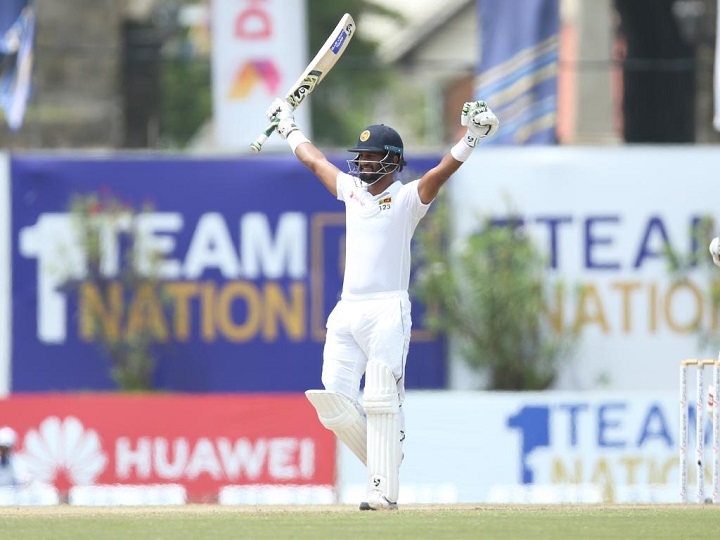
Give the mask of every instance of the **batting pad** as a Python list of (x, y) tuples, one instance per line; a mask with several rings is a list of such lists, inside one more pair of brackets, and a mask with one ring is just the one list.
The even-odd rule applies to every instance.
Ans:
[(367, 458), (369, 490), (379, 490), (390, 503), (397, 503), (399, 489), (399, 470), (401, 459), (400, 406), (397, 387), (393, 373), (385, 364), (375, 361), (369, 361), (365, 376), (364, 404), (367, 417)]
[(309, 390), (305, 392), (307, 398), (315, 408), (319, 419), (323, 426), (333, 432), (361, 461), (365, 466), (367, 462), (367, 432), (366, 419), (352, 402), (341, 394), (325, 390)]

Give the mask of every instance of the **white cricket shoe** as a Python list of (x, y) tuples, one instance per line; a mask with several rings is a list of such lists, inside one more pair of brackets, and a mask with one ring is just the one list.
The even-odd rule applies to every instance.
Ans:
[(362, 510), (397, 510), (398, 508), (397, 503), (390, 501), (378, 490), (375, 489), (370, 491), (367, 502), (361, 503), (360, 508)]

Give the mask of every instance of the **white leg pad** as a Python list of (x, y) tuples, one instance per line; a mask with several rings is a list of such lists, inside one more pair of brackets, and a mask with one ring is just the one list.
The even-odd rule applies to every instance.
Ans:
[(315, 408), (319, 419), (323, 426), (333, 432), (361, 461), (365, 466), (367, 462), (367, 428), (366, 419), (351, 400), (340, 394), (325, 390), (309, 390), (305, 392), (307, 398)]
[(367, 417), (367, 445), (369, 493), (368, 502), (371, 507), (387, 508), (387, 504), (393, 505), (397, 503), (399, 488), (399, 470), (402, 452), (401, 445), (400, 407), (396, 380), (388, 365), (375, 361), (369, 361), (365, 376), (364, 404)]

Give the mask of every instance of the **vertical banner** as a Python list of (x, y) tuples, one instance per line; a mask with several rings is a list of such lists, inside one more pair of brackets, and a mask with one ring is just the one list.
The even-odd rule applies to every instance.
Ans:
[[(263, 1), (213, 0), (212, 5), (212, 74), (215, 141), (219, 147), (229, 149), (248, 149), (250, 143), (268, 126), (264, 112), (275, 96), (282, 96), (303, 71), (307, 61), (307, 42), (305, 0), (269, 0)], [(311, 135), (307, 103), (297, 112), (296, 117), (307, 133)], [(273, 137), (266, 143), (265, 148), (287, 146), (277, 137)]]
[(559, 0), (478, 0), (478, 5), (481, 28), (480, 60), (474, 91), (475, 98), (487, 101), (501, 121), (502, 127), (497, 136), (484, 144), (556, 144), (557, 87), (559, 36)]

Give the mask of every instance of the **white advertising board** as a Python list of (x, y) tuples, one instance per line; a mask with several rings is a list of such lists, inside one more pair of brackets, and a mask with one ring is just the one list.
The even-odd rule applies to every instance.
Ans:
[[(677, 394), (662, 391), (637, 393), (617, 392), (426, 392), (410, 391), (405, 401), (406, 435), (401, 473), (400, 504), (418, 503), (587, 502), (680, 502), (678, 458), (679, 403)], [(357, 504), (366, 494), (366, 472), (360, 461), (340, 443), (339, 474), (339, 495), (342, 503)], [(710, 430), (706, 428), (706, 494), (710, 497)], [(690, 500), (694, 500), (695, 470), (690, 463), (688, 471)], [(693, 414), (690, 410), (689, 456), (694, 456)]]
[[(305, 0), (268, 0), (262, 1), (212, 0), (212, 29), (213, 112), (216, 147), (225, 149), (249, 151), (249, 145), (267, 126), (265, 111), (275, 97), (283, 97), (305, 68), (308, 62)], [(309, 121), (309, 103), (305, 102), (294, 116), (310, 138), (312, 133)], [(265, 149), (286, 148), (287, 144), (275, 135), (264, 144)]]
[[(480, 226), (479, 216), (500, 219), (518, 215), (548, 261), (549, 280), (566, 284), (562, 300), (548, 306), (564, 326), (578, 325), (582, 333), (581, 342), (557, 383), (556, 389), (571, 390), (601, 389), (647, 391), (677, 389), (677, 364), (684, 358), (716, 358), (718, 349), (701, 345), (696, 326), (717, 334), (720, 316), (710, 307), (710, 280), (720, 280), (720, 269), (711, 265), (706, 245), (696, 246), (706, 267), (693, 271), (686, 282), (672, 284), (666, 246), (687, 256), (693, 248), (695, 225), (706, 216), (717, 220), (720, 198), (720, 150), (716, 147), (654, 147), (570, 148), (479, 148), (448, 184), (458, 237), (464, 237)], [(470, 376), (460, 368), (451, 377), (451, 387), (458, 389), (478, 388)]]

